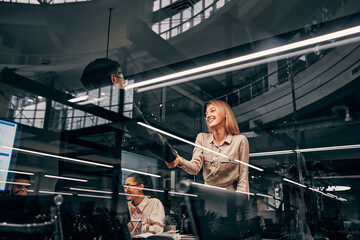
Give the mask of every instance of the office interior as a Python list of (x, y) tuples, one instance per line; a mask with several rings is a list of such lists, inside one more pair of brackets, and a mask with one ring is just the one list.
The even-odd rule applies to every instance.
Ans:
[[(41, 205), (59, 195), (64, 198), (59, 210), (63, 239), (115, 239), (123, 233), (127, 212), (123, 186), (128, 175), (134, 172), (150, 176), (154, 187), (143, 192), (162, 201), (166, 214), (174, 219), (178, 233), (198, 239), (360, 239), (360, 233), (360, 160), (360, 2), (356, 0), (293, 0), (135, 0), (0, 0), (0, 123), (1, 191), (7, 190), (13, 175), (19, 172), (31, 176), (28, 198)], [(206, 105), (213, 100), (227, 101), (233, 111), (240, 131), (249, 141), (249, 193), (234, 192), (205, 185), (202, 174), (190, 175), (179, 168), (169, 169), (158, 147), (145, 137), (122, 129), (122, 122), (133, 119), (134, 103), (141, 111), (147, 122), (137, 123), (138, 132), (152, 131), (161, 134), (182, 157), (190, 161), (197, 133), (208, 131), (205, 119)], [(110, 82), (90, 90), (85, 89), (80, 80), (85, 67), (98, 58), (109, 58), (119, 63), (127, 83), (124, 100), (120, 96), (120, 90)], [(19, 207), (25, 212), (32, 205)], [(39, 217), (34, 223), (50, 219)], [(230, 195), (233, 202), (221, 198)], [(229, 219), (235, 224), (228, 228)]]

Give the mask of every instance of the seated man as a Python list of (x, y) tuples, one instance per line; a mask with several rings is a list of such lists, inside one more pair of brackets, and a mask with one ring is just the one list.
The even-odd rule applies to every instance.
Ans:
[(31, 184), (30, 181), (30, 177), (29, 175), (22, 174), (18, 174), (14, 175), (11, 181), (9, 196), (27, 196), (28, 194), (28, 190)]
[(144, 195), (142, 188), (152, 188), (151, 184), (147, 176), (133, 173), (127, 177), (125, 184), (125, 192), (127, 196), (128, 203), (131, 220), (128, 224), (129, 229), (132, 235), (135, 235), (147, 232), (154, 233), (158, 233), (163, 232), (164, 226), (163, 222), (165, 217), (165, 213), (163, 205), (160, 200), (154, 198), (150, 198)]

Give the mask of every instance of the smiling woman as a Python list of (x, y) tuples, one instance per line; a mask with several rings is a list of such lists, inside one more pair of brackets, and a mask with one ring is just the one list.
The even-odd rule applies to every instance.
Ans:
[[(170, 169), (177, 166), (192, 175), (197, 175), (203, 167), (203, 175), (205, 183), (233, 190), (245, 192), (249, 192), (248, 172), (249, 152), (249, 146), (247, 138), (241, 135), (233, 113), (229, 105), (222, 101), (211, 101), (207, 106), (205, 114), (209, 133), (198, 133), (195, 144), (201, 147), (195, 147), (193, 153), (191, 161), (187, 161), (178, 155), (175, 161), (171, 163), (166, 163)], [(245, 164), (239, 164), (236, 160), (239, 160)]]

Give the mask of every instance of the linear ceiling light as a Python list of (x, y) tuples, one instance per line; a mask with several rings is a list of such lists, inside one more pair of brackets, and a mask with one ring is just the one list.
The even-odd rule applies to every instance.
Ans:
[(284, 150), (282, 151), (277, 151), (267, 152), (251, 153), (250, 152), (249, 157), (258, 157), (263, 156), (280, 155), (289, 154), (293, 154), (296, 152), (293, 150)]
[(125, 187), (128, 188), (136, 189), (148, 191), (158, 192), (162, 192), (163, 194), (164, 190), (153, 189), (149, 188), (144, 188), (132, 186), (124, 186), (125, 189)]
[(78, 103), (78, 105), (84, 105), (88, 104), (95, 103), (99, 102), (107, 98), (108, 97), (102, 97), (100, 98), (96, 98), (86, 101)]
[[(273, 155), (293, 154), (297, 152), (301, 153), (310, 152), (327, 151), (340, 150), (353, 149), (360, 148), (360, 144), (356, 144), (354, 145), (350, 145), (334, 146), (330, 147), (310, 148), (305, 149), (289, 150), (277, 151), (267, 152), (251, 153), (250, 152), (249, 157), (251, 157), (272, 156)], [(326, 177), (314, 177), (317, 178), (328, 178)], [(330, 178), (336, 178), (335, 176), (333, 177), (327, 177)], [(356, 176), (360, 176), (360, 175), (353, 175)]]
[(301, 41), (266, 50), (238, 57), (199, 67), (191, 69), (152, 79), (129, 85), (126, 89), (136, 88), (154, 84), (169, 80), (174, 79), (207, 71), (222, 67), (225, 67), (234, 64), (236, 64), (247, 61), (262, 57), (270, 56), (271, 55), (288, 51), (300, 48), (305, 47), (319, 43), (344, 37), (359, 33), (360, 31), (360, 26), (354, 27), (316, 37)]
[(348, 175), (344, 176), (319, 176), (313, 178), (315, 179), (339, 179), (354, 178), (360, 178), (360, 175)]
[(160, 175), (148, 173), (134, 170), (129, 169), (125, 168), (121, 168), (123, 172), (124, 171), (136, 173), (143, 174), (141, 175), (146, 175), (154, 177), (158, 177), (158, 178), (162, 177)]
[(70, 193), (59, 192), (45, 191), (39, 191), (39, 193), (48, 194), (54, 194), (67, 195), (71, 196), (74, 194)]
[(194, 194), (180, 193), (182, 192), (169, 191), (169, 194), (179, 195), (186, 196), (194, 197), (198, 197), (199, 196)]
[(340, 197), (333, 194), (323, 192), (315, 188), (309, 187), (309, 189), (313, 191), (321, 194), (327, 197), (335, 199), (341, 201), (348, 201), (345, 199)]
[(111, 165), (103, 164), (89, 161), (72, 158), (66, 157), (61, 156), (52, 154), (45, 153), (34, 151), (17, 148), (10, 147), (4, 146), (0, 146), (3, 148), (7, 149), (11, 149), (17, 151), (33, 154), (37, 155), (44, 156), (61, 159), (74, 162), (90, 165), (98, 166), (100, 167), (113, 168), (113, 166)]
[(19, 182), (5, 181), (0, 181), (0, 183), (3, 183), (17, 185), (22, 185), (29, 186), (32, 184), (28, 183)]
[(349, 186), (345, 186), (335, 185), (333, 186), (328, 186), (326, 189), (326, 191), (346, 191), (351, 189), (351, 187)]
[[(232, 159), (231, 158), (225, 155), (199, 145), (177, 136), (164, 131), (156, 128), (144, 123), (140, 122), (136, 123), (142, 126), (158, 132), (171, 137), (178, 140), (194, 146), (217, 155), (220, 156), (224, 157), (228, 159)], [(264, 171), (263, 169), (247, 163), (241, 161), (237, 159), (235, 159), (233, 160), (239, 163), (250, 167), (255, 169), (259, 171)]]
[(108, 194), (112, 194), (112, 192), (110, 191), (96, 190), (92, 189), (76, 188), (70, 187), (70, 190), (77, 191), (81, 191), (90, 192), (99, 193)]
[(283, 180), (291, 183), (302, 187), (304, 188), (308, 188), (304, 185), (299, 183), (286, 178), (283, 178)]
[(255, 195), (258, 196), (274, 199), (272, 198), (276, 198), (274, 197), (273, 196), (260, 193), (256, 193)]
[(235, 193), (237, 193), (249, 195), (254, 196), (255, 194), (250, 192), (246, 192), (238, 190), (236, 190)]
[(360, 144), (356, 144), (354, 145), (346, 145), (340, 146), (324, 147), (314, 148), (300, 149), (296, 150), (303, 153), (306, 152), (310, 152), (325, 151), (340, 150), (351, 149), (360, 148)]
[(146, 195), (133, 194), (123, 193), (119, 193), (119, 195), (130, 196), (141, 197), (145, 197), (143, 196), (151, 197)]
[(44, 175), (44, 177), (51, 178), (66, 180), (73, 181), (84, 182), (88, 182), (88, 180), (75, 178), (65, 177), (60, 176), (48, 175)]
[[(224, 68), (207, 71), (207, 72), (189, 76), (183, 77), (181, 79), (177, 79), (161, 83), (139, 88), (137, 90), (138, 93), (173, 85), (183, 83), (194, 80), (213, 76), (233, 71), (241, 70), (242, 69), (264, 64), (271, 62), (275, 62), (283, 59), (306, 54), (314, 52), (314, 48), (310, 47), (305, 49), (295, 51), (259, 60), (252, 61)], [(360, 40), (360, 37), (354, 37), (354, 38), (342, 40), (321, 45), (321, 46), (317, 47), (317, 51), (321, 51), (326, 49), (333, 48), (356, 42)]]
[(111, 197), (109, 196), (104, 196), (96, 195), (82, 194), (78, 194), (78, 196), (83, 197), (99, 198), (107, 199), (111, 199)]
[(193, 185), (202, 186), (204, 187), (217, 189), (222, 190), (227, 190), (226, 188), (222, 187), (215, 186), (211, 185), (198, 183), (194, 182), (190, 183)]
[(87, 95), (83, 96), (82, 96), (70, 99), (71, 100), (67, 100), (70, 102), (75, 103), (87, 100), (89, 96)]
[(9, 170), (4, 170), (0, 169), (0, 172), (5, 172), (18, 174), (33, 175), (34, 175), (34, 173), (26, 172), (19, 171)]

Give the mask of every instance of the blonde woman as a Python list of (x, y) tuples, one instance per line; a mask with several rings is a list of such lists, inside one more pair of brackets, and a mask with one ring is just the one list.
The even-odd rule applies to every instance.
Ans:
[(173, 168), (177, 166), (192, 175), (196, 175), (203, 167), (203, 176), (205, 183), (238, 191), (249, 192), (248, 171), (248, 166), (236, 162), (235, 159), (247, 163), (249, 162), (249, 146), (247, 138), (241, 135), (234, 115), (229, 105), (222, 101), (217, 100), (210, 102), (207, 106), (205, 115), (209, 133), (199, 133), (196, 139), (196, 144), (229, 157), (229, 158), (224, 157), (198, 147), (194, 147), (192, 158), (189, 162), (178, 155), (174, 162), (166, 163), (169, 168)]

